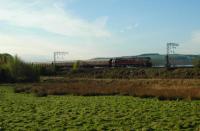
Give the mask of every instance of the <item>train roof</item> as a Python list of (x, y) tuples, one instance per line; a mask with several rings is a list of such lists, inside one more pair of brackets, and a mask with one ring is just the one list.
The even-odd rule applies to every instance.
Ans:
[(126, 57), (115, 57), (115, 59), (128, 59), (139, 58), (148, 59), (152, 59), (150, 57), (146, 57), (136, 56), (129, 56), (131, 57), (127, 56), (128, 57), (124, 56)]

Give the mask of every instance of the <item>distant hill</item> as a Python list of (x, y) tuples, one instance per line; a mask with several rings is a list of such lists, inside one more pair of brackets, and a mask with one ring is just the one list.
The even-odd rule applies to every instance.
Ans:
[[(171, 63), (174, 63), (176, 65), (193, 65), (193, 60), (200, 57), (199, 55), (193, 55), (177, 54), (173, 54), (175, 55), (170, 55), (171, 61)], [(143, 54), (138, 56), (146, 57), (150, 57), (152, 60), (153, 66), (164, 66), (166, 63), (166, 55), (158, 54)], [(174, 61), (171, 60), (174, 59)]]
[[(174, 59), (174, 62), (171, 59), (171, 63), (176, 63), (174, 64), (176, 65), (183, 65), (188, 66), (193, 65), (193, 60), (197, 58), (200, 58), (200, 55), (194, 55), (178, 54), (174, 54), (176, 55), (172, 55), (169, 57)], [(153, 66), (165, 66), (166, 64), (166, 55), (155, 53), (149, 53), (147, 54), (143, 54), (136, 56), (139, 57), (150, 57), (152, 61)], [(90, 60), (95, 60), (99, 61), (108, 60), (111, 58), (107, 57), (108, 58), (105, 57), (101, 58), (95, 58)], [(136, 57), (134, 56), (120, 56), (123, 57), (129, 58), (132, 57)]]

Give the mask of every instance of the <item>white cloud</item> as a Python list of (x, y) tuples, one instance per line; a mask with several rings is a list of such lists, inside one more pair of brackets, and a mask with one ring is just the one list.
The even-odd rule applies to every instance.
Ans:
[(138, 28), (139, 26), (139, 24), (137, 22), (135, 25), (134, 23), (134, 28)]
[(139, 24), (137, 23), (135, 24), (126, 26), (124, 29), (120, 30), (121, 33), (127, 32), (135, 29), (138, 28)]
[(4, 21), (16, 26), (23, 27), (37, 28), (40, 29), (50, 32), (72, 37), (108, 37), (111, 35), (110, 33), (106, 28), (107, 17), (98, 18), (92, 22), (76, 17), (69, 11), (67, 11), (63, 8), (63, 4), (64, 4), (63, 0), (14, 0), (16, 1), (10, 0), (0, 0), (0, 21)]
[(200, 31), (196, 31), (191, 34), (191, 38), (187, 41), (183, 43), (180, 43), (180, 46), (178, 48), (179, 51), (183, 53), (192, 54), (200, 54)]
[[(27, 61), (52, 61), (54, 51), (68, 51), (69, 55), (67, 56), (67, 60), (78, 59), (86, 59), (94, 57), (98, 54), (104, 54), (98, 48), (97, 44), (101, 44), (101, 40), (103, 40), (112, 37), (111, 33), (106, 29), (106, 26), (108, 18), (107, 16), (99, 17), (92, 21), (88, 21), (82, 18), (77, 17), (70, 11), (66, 9), (65, 5), (74, 0), (0, 0), (0, 22), (4, 21), (9, 28), (7, 31), (0, 30), (0, 53), (9, 53), (13, 55), (17, 54), (23, 59)], [(57, 38), (57, 35), (45, 35), (45, 32), (48, 32), (58, 34), (63, 36)], [(40, 32), (32, 33), (32, 28), (46, 31), (41, 33)], [(27, 35), (17, 30), (22, 28), (29, 32)], [(12, 27), (13, 31), (9, 31)]]
[(124, 29), (128, 30), (132, 30), (133, 28), (133, 26), (131, 25), (129, 26), (128, 26)]
[(192, 43), (194, 43), (200, 45), (200, 32), (194, 32), (192, 36), (192, 41), (191, 39)]
[[(101, 56), (106, 53), (111, 53), (99, 49), (98, 45), (94, 45), (93, 40), (75, 41), (71, 42), (70, 44), (66, 44), (66, 42), (61, 40), (55, 39), (47, 39), (37, 36), (28, 36), (10, 35), (1, 34), (0, 32), (0, 53), (7, 53), (20, 56), (23, 60), (28, 61), (36, 61), (34, 62), (43, 61), (53, 61), (53, 52), (58, 51), (65, 51), (69, 52), (69, 55), (67, 55), (65, 60), (89, 59), (94, 57)], [(99, 45), (102, 43), (95, 42)]]

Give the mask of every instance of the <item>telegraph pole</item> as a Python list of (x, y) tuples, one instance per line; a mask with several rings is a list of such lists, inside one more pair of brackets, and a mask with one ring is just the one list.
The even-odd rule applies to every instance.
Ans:
[(177, 46), (178, 48), (179, 44), (175, 43), (167, 43), (167, 49), (166, 62), (166, 66), (167, 68), (171, 68), (171, 66), (175, 67), (175, 59), (173, 55), (175, 54), (175, 50)]
[(53, 55), (54, 59), (53, 57), (54, 61), (53, 63), (55, 75), (56, 75), (56, 63), (58, 62), (57, 59), (58, 58), (62, 57), (63, 60), (65, 58), (63, 57), (69, 54), (68, 52), (63, 52), (57, 51), (59, 52), (54, 52)]
[(70, 53), (66, 52), (54, 52), (54, 64), (55, 66), (57, 62), (57, 58), (61, 57), (64, 58), (64, 56), (68, 55)]

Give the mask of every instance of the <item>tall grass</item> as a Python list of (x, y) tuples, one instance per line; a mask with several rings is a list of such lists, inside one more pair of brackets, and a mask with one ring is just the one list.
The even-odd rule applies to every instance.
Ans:
[(175, 99), (200, 99), (200, 90), (199, 86), (200, 84), (200, 80), (180, 80), (182, 79), (166, 80), (153, 79), (151, 80), (145, 79), (141, 80), (67, 80), (64, 82), (50, 82), (37, 84), (21, 85), (16, 86), (15, 91), (16, 92), (23, 92), (34, 93), (38, 96), (55, 95), (66, 95), (68, 94), (85, 96), (108, 95), (125, 95), (141, 97), (156, 97), (160, 99), (170, 99), (168, 100)]

